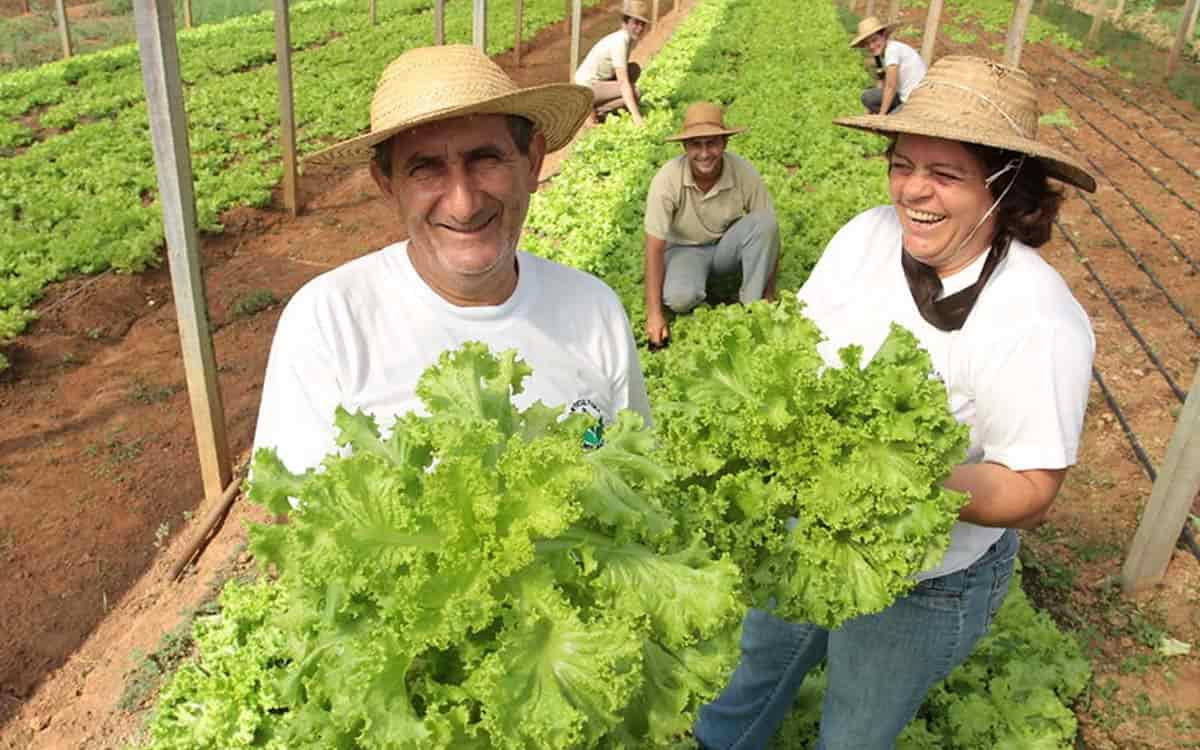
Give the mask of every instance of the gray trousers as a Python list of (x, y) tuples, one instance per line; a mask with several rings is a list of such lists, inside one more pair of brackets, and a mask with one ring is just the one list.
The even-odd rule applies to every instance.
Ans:
[(711, 273), (726, 274), (740, 269), (743, 277), (738, 299), (743, 303), (762, 299), (766, 285), (779, 255), (779, 231), (777, 221), (773, 213), (768, 211), (758, 211), (745, 215), (731, 226), (717, 243), (697, 246), (668, 245), (665, 255), (665, 276), (663, 290), (663, 303), (677, 313), (688, 312), (705, 300), (707, 279)]
[[(882, 105), (883, 93), (883, 89), (879, 87), (875, 87), (864, 90), (861, 96), (861, 102), (868, 111), (873, 114), (879, 114)], [(898, 111), (902, 103), (898, 93), (894, 97), (889, 109), (888, 115)]]
[[(591, 86), (593, 93), (593, 110), (599, 115), (603, 116), (625, 107), (620, 88), (620, 84), (615, 78), (593, 82)], [(637, 63), (629, 62), (627, 66), (627, 72), (630, 83), (633, 88), (635, 98), (640, 102), (640, 92), (636, 85), (640, 76), (641, 68)]]

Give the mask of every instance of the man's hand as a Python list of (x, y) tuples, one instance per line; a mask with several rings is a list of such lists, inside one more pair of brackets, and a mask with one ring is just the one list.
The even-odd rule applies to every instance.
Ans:
[(669, 328), (666, 317), (661, 309), (647, 311), (646, 332), (651, 346), (656, 347), (664, 346), (669, 338)]

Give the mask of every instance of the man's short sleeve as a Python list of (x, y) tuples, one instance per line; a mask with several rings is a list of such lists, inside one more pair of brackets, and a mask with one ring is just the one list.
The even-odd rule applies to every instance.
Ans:
[(671, 178), (671, 171), (679, 171), (674, 158), (661, 168), (652, 180), (647, 197), (647, 206), (644, 221), (644, 230), (648, 235), (665, 240), (669, 238), (671, 225), (678, 206), (679, 187)]
[(612, 43), (610, 58), (614, 70), (628, 67), (628, 37), (624, 32), (616, 35)]

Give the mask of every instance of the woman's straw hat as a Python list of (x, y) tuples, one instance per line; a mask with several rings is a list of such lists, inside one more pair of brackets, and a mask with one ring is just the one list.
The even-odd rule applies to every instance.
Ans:
[(518, 115), (528, 119), (545, 134), (548, 153), (561, 148), (569, 142), (591, 110), (593, 94), (590, 88), (568, 84), (551, 84), (519, 89), (501, 68), (475, 47), (466, 44), (411, 49), (393, 60), (380, 77), (370, 107), (371, 132), (336, 144), (305, 159), (308, 165), (345, 165), (366, 163), (371, 159), (373, 147), (395, 134), (421, 124), (474, 114)]
[(852, 47), (857, 47), (863, 43), (867, 38), (880, 31), (889, 30), (895, 27), (896, 24), (885, 24), (880, 21), (874, 16), (867, 16), (860, 21), (857, 27), (857, 33), (849, 45)]
[(719, 105), (708, 102), (697, 102), (690, 105), (685, 112), (682, 129), (679, 133), (666, 137), (665, 141), (681, 141), (693, 138), (721, 135), (733, 135), (744, 132), (746, 128), (727, 128), (723, 121), (723, 110)]
[(623, 3), (622, 15), (632, 17), (642, 21), (647, 24), (651, 24), (649, 4), (646, 0), (625, 0)]
[(1026, 154), (1040, 160), (1050, 176), (1094, 193), (1096, 181), (1077, 160), (1037, 141), (1039, 112), (1036, 85), (1025, 71), (980, 58), (965, 56), (947, 56), (936, 61), (897, 112), (885, 115), (866, 115), (834, 119), (835, 124), (886, 135), (915, 134), (981, 145)]

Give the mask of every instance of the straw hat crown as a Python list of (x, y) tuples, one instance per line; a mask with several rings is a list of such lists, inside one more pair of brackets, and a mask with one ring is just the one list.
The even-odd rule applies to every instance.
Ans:
[(876, 16), (867, 16), (858, 23), (856, 35), (852, 40), (850, 44), (851, 47), (857, 47), (861, 44), (868, 38), (877, 32), (893, 28), (895, 24), (888, 24), (881, 22)]
[(649, 3), (645, 0), (624, 0), (623, 5), (622, 14), (626, 16), (630, 16), (649, 24), (651, 24)]
[(519, 115), (528, 119), (545, 134), (548, 152), (566, 146), (591, 109), (592, 93), (589, 88), (568, 84), (552, 84), (522, 89), (496, 64), (475, 47), (466, 44), (410, 49), (391, 62), (380, 77), (370, 107), (370, 133), (336, 144), (306, 159), (307, 164), (324, 165), (365, 163), (371, 159), (373, 147), (400, 132), (422, 124), (473, 114)]
[(709, 102), (695, 102), (688, 107), (685, 113), (681, 131), (665, 138), (666, 141), (680, 141), (692, 138), (706, 137), (720, 135), (732, 135), (744, 132), (747, 128), (731, 128), (726, 126), (723, 119), (723, 110), (719, 105)]
[(1095, 191), (1095, 180), (1077, 160), (1037, 141), (1039, 115), (1037, 90), (1033, 79), (1025, 71), (981, 58), (965, 56), (947, 56), (935, 62), (898, 111), (887, 115), (864, 115), (833, 120), (840, 125), (887, 135), (908, 134), (921, 135), (981, 145), (1026, 154), (1040, 160), (1051, 176), (1089, 191)]

